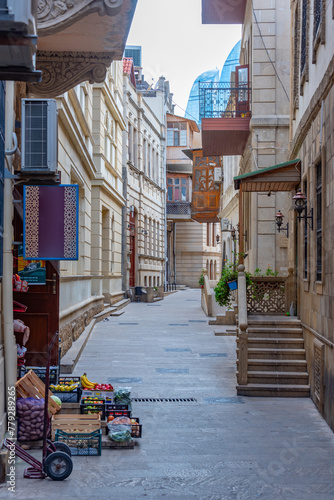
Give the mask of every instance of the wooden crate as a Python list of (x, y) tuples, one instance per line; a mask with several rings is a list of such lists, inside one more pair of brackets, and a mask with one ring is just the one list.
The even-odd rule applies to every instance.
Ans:
[(85, 433), (89, 433), (99, 429), (101, 429), (101, 422), (100, 415), (96, 414), (91, 414), (87, 415), (83, 414), (59, 414), (52, 417), (51, 423), (52, 437), (53, 441), (55, 437), (55, 432), (57, 429), (66, 432)]
[[(17, 396), (19, 398), (26, 398), (31, 397), (37, 399), (44, 399), (45, 395), (45, 385), (43, 381), (37, 376), (33, 370), (31, 370), (27, 373), (20, 379), (15, 384)], [(48, 407), (49, 413), (53, 415), (60, 410), (60, 406), (51, 398), (53, 392), (49, 391)]]

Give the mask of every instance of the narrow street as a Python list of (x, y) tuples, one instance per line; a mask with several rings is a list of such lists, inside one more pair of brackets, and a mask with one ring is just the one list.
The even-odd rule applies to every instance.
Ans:
[[(209, 326), (200, 304), (200, 291), (192, 289), (175, 293), (154, 304), (129, 303), (123, 315), (99, 323), (92, 333), (74, 373), (78, 376), (85, 372), (93, 382), (109, 382), (116, 386), (130, 386), (133, 398), (156, 398), (192, 399), (192, 401), (149, 402), (143, 401), (134, 402), (132, 416), (139, 417), (143, 427), (143, 436), (132, 450), (103, 450), (101, 457), (73, 457), (74, 468), (70, 477), (62, 482), (23, 479), (24, 464), (18, 460), (15, 495), (7, 491), (4, 484), (0, 489), (0, 498), (51, 499), (55, 498), (90, 500), (108, 499), (133, 500), (144, 498), (232, 500), (331, 500), (334, 496), (334, 435), (316, 409), (311, 399), (289, 399), (249, 398), (236, 396), (236, 342), (233, 336), (214, 337), (214, 326)], [(35, 450), (32, 455), (39, 457), (41, 452)]]

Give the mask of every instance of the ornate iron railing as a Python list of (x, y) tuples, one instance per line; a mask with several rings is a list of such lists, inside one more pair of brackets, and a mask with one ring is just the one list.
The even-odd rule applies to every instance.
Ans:
[(191, 215), (191, 203), (189, 202), (174, 202), (176, 203), (171, 202), (167, 202), (167, 215)]
[(247, 312), (251, 314), (276, 314), (285, 313), (288, 309), (286, 294), (286, 284), (287, 278), (283, 277), (260, 277), (252, 276), (252, 284), (247, 289)]
[(199, 118), (226, 118), (247, 117), (251, 116), (251, 88), (248, 86), (242, 85), (231, 87), (231, 83), (217, 82), (199, 82)]

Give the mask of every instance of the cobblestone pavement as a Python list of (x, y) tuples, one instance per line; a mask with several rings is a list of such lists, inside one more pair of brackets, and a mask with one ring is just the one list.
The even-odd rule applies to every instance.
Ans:
[[(16, 494), (7, 492), (5, 487), (0, 487), (0, 498), (57, 499), (105, 500), (109, 499), (130, 500), (146, 499), (261, 500), (328, 500), (334, 498), (334, 435), (320, 415), (310, 399), (249, 398), (236, 396), (236, 345), (234, 337), (214, 337), (214, 326), (209, 326), (200, 305), (200, 290), (185, 290), (169, 296), (155, 304), (131, 303), (121, 317), (113, 317), (96, 325), (73, 375), (86, 373), (91, 381), (110, 382), (115, 386), (131, 386), (133, 398), (195, 398), (195, 402), (134, 402), (132, 415), (139, 417), (143, 427), (143, 436), (132, 450), (103, 450), (101, 457), (73, 457), (74, 468), (70, 478), (61, 482), (22, 479), (24, 464), (18, 459), (16, 471)], [(38, 458), (42, 453), (36, 449), (32, 454)]]

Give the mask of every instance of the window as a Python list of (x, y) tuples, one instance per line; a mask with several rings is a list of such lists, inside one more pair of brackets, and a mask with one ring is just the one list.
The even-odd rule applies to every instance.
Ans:
[(128, 160), (131, 162), (133, 162), (133, 131), (131, 123), (129, 123), (128, 126)]
[(160, 171), (159, 158), (159, 154), (160, 153), (156, 152), (156, 181), (158, 185), (160, 181)]
[(134, 128), (133, 131), (133, 163), (136, 167), (138, 164), (138, 134), (137, 129)]
[(145, 174), (147, 171), (147, 141), (145, 138), (143, 141), (143, 170)]
[(302, 0), (302, 16), (301, 39), (301, 47), (300, 70), (302, 75), (306, 68), (307, 58), (307, 50), (308, 42), (307, 38), (308, 34), (308, 0)]
[(157, 224), (157, 257), (160, 257), (160, 225), (158, 221)]
[(207, 246), (210, 246), (210, 223), (207, 223), (207, 230), (206, 234), (207, 238)]
[(189, 197), (188, 192), (189, 192), (188, 185), (188, 179), (185, 177), (178, 178), (174, 177), (167, 177), (167, 202), (185, 202), (189, 201)]
[(187, 146), (187, 122), (167, 122), (167, 146)]
[[(306, 221), (305, 220), (304, 229), (304, 280), (308, 279), (308, 225)], [(304, 184), (304, 191), (303, 191), (307, 196), (307, 181), (305, 181)], [(307, 214), (307, 202), (306, 200), (305, 207), (305, 214)]]
[(322, 5), (322, 1), (324, 0), (314, 0), (314, 28), (313, 39), (315, 39), (317, 35), (321, 23)]
[(147, 174), (150, 178), (151, 176), (151, 147), (149, 143), (148, 146), (148, 150), (147, 154), (148, 166)]
[(316, 254), (317, 258), (316, 263), (316, 281), (322, 281), (322, 165), (321, 160), (316, 166)]

